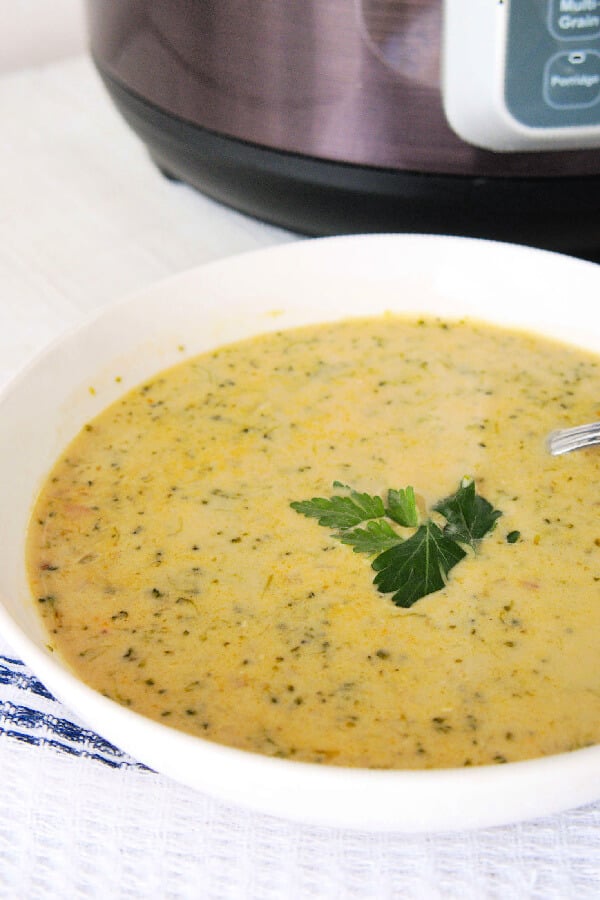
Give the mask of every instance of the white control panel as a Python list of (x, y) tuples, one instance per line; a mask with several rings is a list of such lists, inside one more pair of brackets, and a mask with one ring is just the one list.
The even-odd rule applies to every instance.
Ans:
[(600, 0), (443, 0), (444, 14), (442, 49), (442, 94), (445, 113), (451, 127), (466, 142), (495, 152), (600, 148)]

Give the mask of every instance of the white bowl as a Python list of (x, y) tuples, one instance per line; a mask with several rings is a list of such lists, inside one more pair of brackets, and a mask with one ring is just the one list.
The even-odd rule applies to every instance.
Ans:
[(56, 457), (82, 425), (126, 390), (158, 370), (211, 347), (255, 333), (308, 323), (391, 310), (471, 317), (531, 329), (600, 352), (600, 268), (592, 263), (521, 247), (467, 239), (408, 235), (380, 235), (303, 241), (210, 264), (172, 278), (102, 311), (94, 320), (56, 342), (22, 372), (0, 396), (0, 470), (2, 477), (0, 512), (0, 630), (52, 692), (103, 736), (156, 770), (224, 800), (288, 818), (330, 826), (409, 831), (458, 829), (505, 824), (581, 805), (600, 798), (600, 746), (531, 761), (495, 766), (423, 771), (381, 771), (321, 766), (270, 758), (218, 745), (174, 730), (129, 711), (88, 688), (46, 648), (46, 636), (29, 594), (24, 558), (25, 535), (34, 498)]

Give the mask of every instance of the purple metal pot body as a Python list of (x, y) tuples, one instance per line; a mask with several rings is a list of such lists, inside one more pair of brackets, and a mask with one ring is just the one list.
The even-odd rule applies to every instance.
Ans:
[(340, 163), (427, 174), (521, 178), (560, 178), (600, 174), (599, 151), (544, 152), (505, 154), (482, 151), (460, 140), (450, 129), (443, 114), (439, 85), (441, 18), (441, 0), (231, 0), (88, 0), (88, 18), (92, 53), (101, 70), (133, 93), (170, 115), (214, 133), (270, 149)]

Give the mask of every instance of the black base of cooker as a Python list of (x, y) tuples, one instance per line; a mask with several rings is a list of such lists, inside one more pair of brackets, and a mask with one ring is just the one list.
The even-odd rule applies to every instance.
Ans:
[(280, 227), (311, 236), (379, 232), (420, 232), (481, 237), (540, 247), (600, 261), (600, 177), (540, 178), (501, 178), (436, 175), (363, 167), (282, 152), (219, 135), (170, 115), (137, 96), (100, 70), (104, 83), (121, 114), (146, 145), (153, 160), (165, 174), (188, 183), (226, 205)]

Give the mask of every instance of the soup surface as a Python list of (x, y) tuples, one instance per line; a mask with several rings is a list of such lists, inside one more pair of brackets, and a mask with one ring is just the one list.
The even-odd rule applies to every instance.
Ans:
[[(600, 417), (600, 370), (598, 357), (547, 340), (470, 321), (415, 320), (390, 315), (296, 329), (256, 337), (188, 360), (138, 386), (84, 427), (54, 467), (38, 499), (30, 524), (28, 559), (31, 585), (53, 647), (87, 683), (121, 704), (157, 720), (218, 742), (279, 757), (349, 766), (422, 768), (500, 763), (574, 749), (600, 741), (600, 451), (591, 449), (552, 459), (543, 445), (548, 430)], [(464, 476), (474, 477), (477, 489), (502, 515), (491, 532), (451, 570), (443, 587), (403, 609), (373, 584), (372, 558), (341, 542), (333, 530), (297, 513), (289, 503), (331, 495), (334, 481), (374, 495), (413, 485), (422, 512), (453, 492)]]

